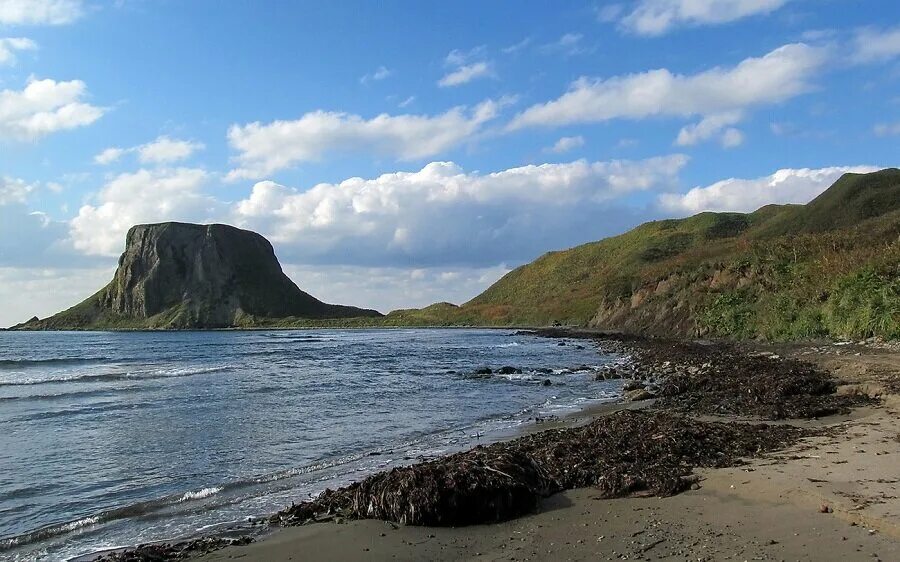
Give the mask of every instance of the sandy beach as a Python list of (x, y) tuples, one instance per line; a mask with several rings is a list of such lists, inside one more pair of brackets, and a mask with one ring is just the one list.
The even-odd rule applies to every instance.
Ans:
[(900, 500), (897, 489), (900, 474), (900, 397), (896, 392), (899, 357), (896, 351), (865, 346), (829, 346), (783, 346), (769, 351), (810, 361), (829, 370), (842, 381), (838, 393), (866, 392), (881, 399), (879, 403), (855, 409), (852, 413), (811, 420), (780, 421), (805, 428), (826, 429), (821, 435), (805, 438), (789, 448), (762, 456), (740, 467), (696, 470), (701, 481), (686, 492), (669, 497), (632, 497), (604, 500), (591, 488), (569, 490), (542, 500), (538, 512), (503, 523), (452, 528), (416, 527), (371, 520), (315, 524), (279, 530), (251, 545), (227, 548), (196, 558), (203, 561), (246, 560), (641, 560), (900, 560)]

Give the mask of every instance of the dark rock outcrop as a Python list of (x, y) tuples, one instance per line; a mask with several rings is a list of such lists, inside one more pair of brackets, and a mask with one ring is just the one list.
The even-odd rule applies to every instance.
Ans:
[(260, 234), (221, 224), (201, 225), (170, 222), (133, 226), (127, 234), (126, 247), (112, 281), (97, 293), (75, 307), (44, 320), (34, 319), (19, 327), (38, 329), (85, 328), (217, 328), (263, 325), (273, 320), (289, 318), (320, 319), (381, 316), (377, 311), (323, 303), (300, 289), (283, 272), (270, 243)]

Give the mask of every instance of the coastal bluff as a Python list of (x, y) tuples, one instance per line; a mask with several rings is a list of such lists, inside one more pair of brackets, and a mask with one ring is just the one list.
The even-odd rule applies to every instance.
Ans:
[(109, 284), (78, 305), (45, 319), (34, 319), (14, 327), (20, 329), (204, 329), (262, 326), (286, 319), (325, 319), (382, 316), (378, 311), (325, 303), (303, 291), (284, 273), (269, 241), (257, 233), (222, 224), (205, 225), (168, 222), (133, 226), (127, 233), (125, 249), (119, 260), (115, 275)]

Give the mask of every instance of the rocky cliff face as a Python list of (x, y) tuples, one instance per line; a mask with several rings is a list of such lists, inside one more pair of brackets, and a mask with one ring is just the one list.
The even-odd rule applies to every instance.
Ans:
[(178, 223), (136, 225), (127, 233), (126, 246), (113, 279), (107, 286), (81, 304), (46, 320), (26, 323), (26, 327), (58, 328), (63, 327), (117, 327), (214, 328), (252, 325), (266, 320), (293, 317), (314, 319), (380, 316), (376, 311), (324, 303), (299, 289), (283, 272), (270, 243), (260, 234), (221, 224), (201, 225)]

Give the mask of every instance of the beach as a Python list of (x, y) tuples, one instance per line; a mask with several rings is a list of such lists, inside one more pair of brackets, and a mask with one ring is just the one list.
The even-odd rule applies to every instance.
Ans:
[[(900, 456), (900, 399), (896, 393), (898, 357), (896, 350), (875, 345), (827, 345), (743, 346), (740, 353), (751, 355), (761, 353), (773, 358), (799, 358), (827, 369), (840, 379), (836, 394), (854, 396), (862, 392), (878, 399), (819, 419), (789, 419), (769, 421), (772, 426), (789, 425), (811, 432), (790, 445), (728, 468), (697, 468), (697, 482), (682, 492), (665, 497), (639, 492), (616, 498), (605, 497), (592, 487), (565, 490), (541, 499), (535, 512), (495, 524), (448, 527), (400, 525), (371, 519), (316, 523), (276, 530), (248, 545), (230, 547), (194, 557), (199, 560), (325, 560), (595, 560), (599, 559), (764, 560), (894, 560), (900, 557), (900, 502), (896, 494)], [(583, 425), (618, 410), (610, 407), (571, 418), (562, 424)], [(743, 424), (759, 422), (751, 416), (711, 416), (705, 413), (696, 419)]]

